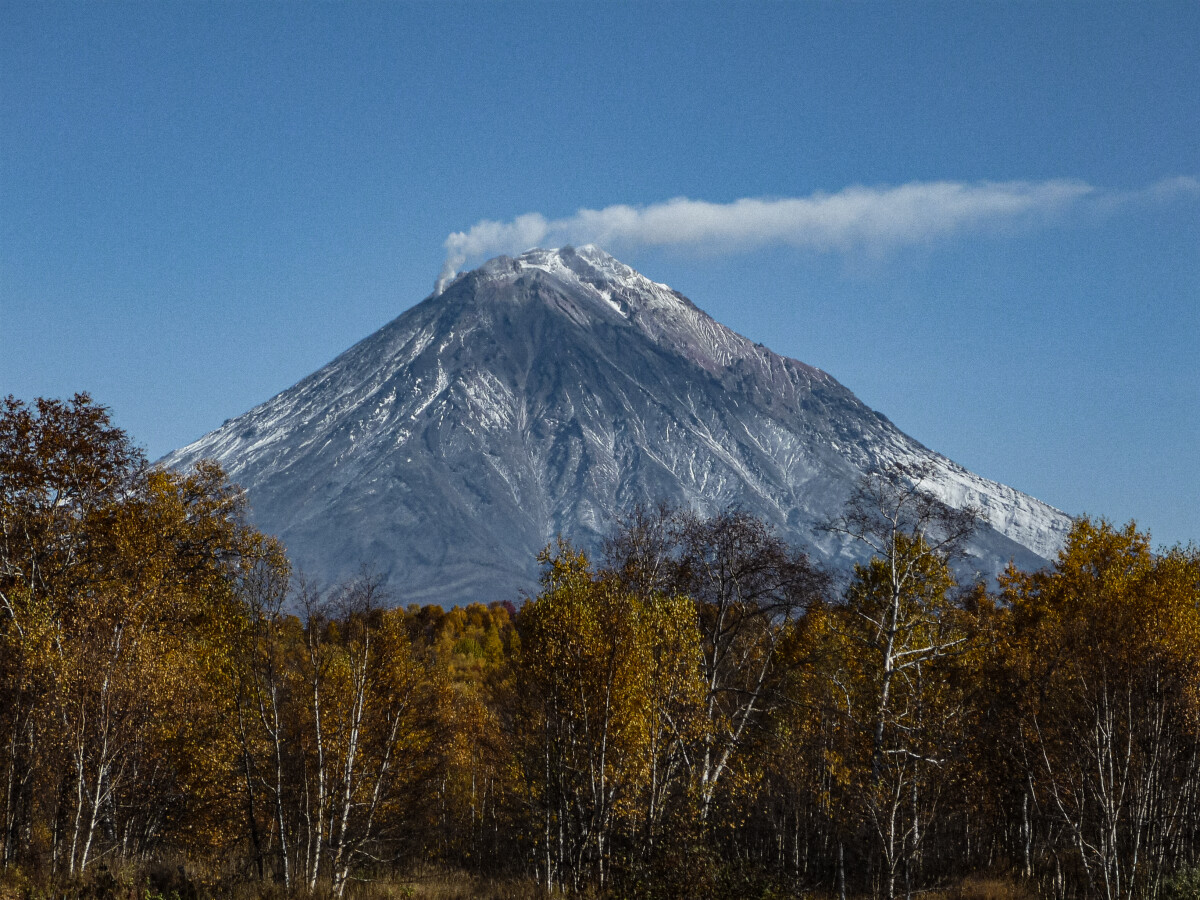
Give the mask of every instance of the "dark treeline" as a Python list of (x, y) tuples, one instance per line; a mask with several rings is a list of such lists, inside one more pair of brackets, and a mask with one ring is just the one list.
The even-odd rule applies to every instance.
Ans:
[(922, 470), (898, 465), (865, 480), (832, 529), (864, 543), (874, 556), (846, 585), (833, 582), (759, 520), (734, 510), (707, 519), (673, 508), (639, 509), (617, 525), (597, 560), (561, 541), (544, 551), (541, 593), (517, 606), (506, 597), (488, 606), (397, 608), (369, 575), (329, 589), (294, 576), (281, 547), (246, 524), (244, 499), (214, 464), (181, 474), (153, 468), (85, 394), (68, 401), (5, 402), (0, 428), (0, 881), (33, 896), (100, 896), (98, 884), (166, 862), (181, 896), (356, 895), (436, 870), (465, 873), (482, 885), (521, 884), (525, 893), (624, 897), (906, 896), (988, 883), (1016, 897), (1145, 898), (1196, 896), (1200, 846), (1200, 554), (1193, 548), (1155, 552), (1137, 528), (1080, 519), (1054, 565), (1041, 573), (1007, 572), (996, 590), (956, 582), (952, 564), (974, 526), (974, 513), (949, 510), (921, 490)]

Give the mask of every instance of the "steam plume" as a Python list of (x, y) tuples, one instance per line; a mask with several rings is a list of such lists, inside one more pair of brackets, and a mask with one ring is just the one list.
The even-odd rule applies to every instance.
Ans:
[(552, 220), (535, 211), (506, 222), (482, 220), (465, 231), (451, 233), (445, 241), (446, 259), (436, 288), (440, 292), (466, 262), (504, 253), (515, 254), (535, 246), (595, 243), (606, 247), (687, 246), (714, 252), (737, 252), (770, 245), (786, 245), (823, 251), (885, 250), (929, 242), (958, 233), (1004, 223), (1030, 223), (1081, 204), (1118, 205), (1137, 199), (1155, 199), (1200, 191), (1200, 181), (1185, 177), (1162, 181), (1136, 192), (1106, 192), (1079, 180), (1018, 181), (965, 183), (948, 181), (918, 182), (888, 187), (851, 186), (835, 193), (820, 192), (797, 198), (742, 198), (729, 203), (715, 203), (681, 197), (642, 207), (615, 205), (596, 210), (580, 209), (572, 216)]

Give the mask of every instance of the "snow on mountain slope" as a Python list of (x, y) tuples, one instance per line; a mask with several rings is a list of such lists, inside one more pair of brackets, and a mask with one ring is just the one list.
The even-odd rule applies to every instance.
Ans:
[(951, 505), (975, 504), (989, 521), (971, 543), (972, 566), (993, 575), (1009, 561), (1036, 567), (1057, 551), (1071, 521), (1063, 513), (1013, 489), (975, 475), (903, 434), (825, 372), (769, 351), (719, 324), (670, 287), (652, 281), (590, 245), (499, 257), (463, 275), (294, 386), (163, 460), (172, 467), (214, 457), (247, 489), (257, 525), (281, 537), (301, 569), (332, 581), (369, 566), (388, 577), (398, 603), (509, 599), (536, 583), (535, 553), (558, 534), (594, 548), (619, 511), (638, 501), (669, 500), (712, 512), (734, 503), (772, 522), (784, 536), (835, 567), (847, 568), (860, 551), (814, 528), (837, 514), (861, 474), (896, 460), (929, 461), (937, 473), (928, 487)]

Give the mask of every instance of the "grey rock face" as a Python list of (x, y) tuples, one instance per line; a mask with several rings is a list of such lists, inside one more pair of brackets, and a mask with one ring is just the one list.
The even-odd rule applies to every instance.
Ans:
[(329, 582), (370, 567), (387, 577), (397, 603), (458, 603), (514, 598), (536, 585), (536, 552), (560, 533), (583, 547), (594, 548), (619, 512), (638, 501), (670, 500), (710, 514), (733, 503), (764, 518), (826, 565), (844, 569), (861, 556), (859, 550), (813, 528), (835, 516), (862, 474), (893, 461), (929, 461), (936, 470), (930, 489), (952, 506), (979, 505), (988, 519), (970, 546), (970, 566), (988, 576), (1012, 560), (1023, 567), (1038, 567), (1057, 551), (1071, 522), (1065, 514), (1009, 487), (981, 478), (907, 437), (828, 374), (757, 345), (716, 322), (682, 296), (590, 246), (499, 257), (463, 275), (291, 388), (162, 460), (172, 467), (214, 457), (247, 489), (257, 526), (282, 538), (298, 567)]

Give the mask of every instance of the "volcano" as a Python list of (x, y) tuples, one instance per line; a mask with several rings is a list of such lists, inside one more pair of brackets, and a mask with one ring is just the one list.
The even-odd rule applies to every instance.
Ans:
[(302, 381), (162, 460), (177, 467), (213, 457), (247, 490), (256, 526), (281, 538), (298, 568), (329, 583), (369, 569), (386, 578), (395, 602), (455, 604), (516, 598), (537, 585), (536, 552), (560, 534), (584, 549), (595, 549), (618, 515), (636, 503), (668, 501), (708, 514), (736, 505), (770, 522), (780, 535), (834, 570), (846, 571), (862, 558), (860, 548), (816, 527), (836, 516), (863, 475), (893, 463), (927, 463), (933, 470), (925, 487), (951, 506), (975, 505), (985, 521), (968, 546), (967, 567), (987, 578), (1009, 563), (1036, 569), (1057, 552), (1071, 523), (1068, 515), (1016, 490), (976, 475), (907, 436), (827, 373), (769, 350), (721, 325), (672, 288), (652, 281), (594, 246), (503, 255), (463, 274)]

